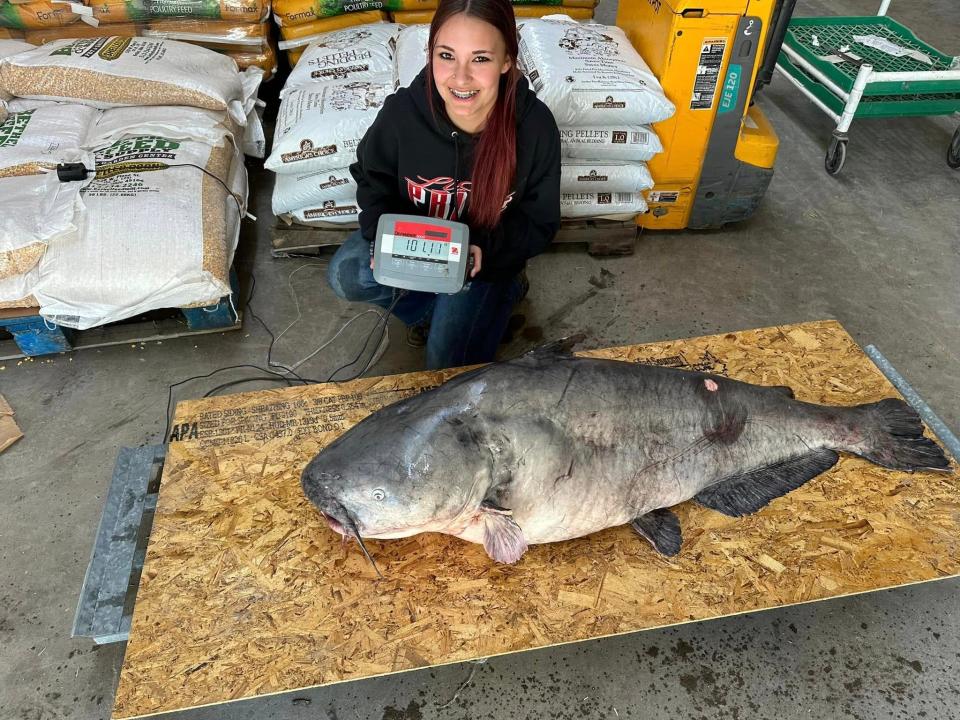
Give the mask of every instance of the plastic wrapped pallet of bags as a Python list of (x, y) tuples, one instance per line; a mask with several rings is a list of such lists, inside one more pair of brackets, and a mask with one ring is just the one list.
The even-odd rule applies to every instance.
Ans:
[[(182, 116), (178, 130), (165, 136), (139, 133), (170, 124), (177, 107), (165, 110), (162, 117), (149, 115), (150, 108), (141, 108), (141, 119), (129, 109), (105, 112), (94, 138), (114, 133), (110, 141), (95, 148), (97, 176), (83, 191), (83, 224), (75, 242), (52, 243), (41, 261), (40, 278), (33, 291), (41, 307), (41, 314), (62, 325), (83, 329), (127, 318), (154, 309), (202, 304), (230, 294), (229, 269), (238, 238), (240, 217), (245, 213), (245, 173), (228, 129), (215, 130), (215, 118), (206, 115), (198, 127), (196, 112)], [(218, 145), (193, 138), (219, 132)]]
[(654, 181), (645, 163), (591, 161), (587, 160), (566, 160), (562, 162), (560, 190), (562, 194), (605, 193), (630, 193), (645, 190), (653, 187)]
[(543, 19), (532, 19), (518, 23), (520, 36), (519, 51), (521, 68), (537, 94), (553, 112), (558, 125), (570, 127), (589, 126), (612, 126), (622, 124), (648, 124), (662, 121), (673, 115), (675, 108), (665, 96), (658, 81), (620, 28), (595, 24), (580, 24), (564, 16), (550, 16)]
[(569, 219), (582, 218), (604, 219), (626, 221), (647, 210), (647, 206), (642, 194), (638, 191), (631, 192), (595, 192), (561, 193), (560, 202), (561, 217)]
[(356, 149), (386, 99), (394, 90), (393, 77), (385, 76), (383, 82), (369, 81), (336, 81), (303, 88), (295, 88), (286, 93), (281, 101), (272, 153), (265, 163), (265, 168), (278, 173), (297, 174), (345, 167), (355, 161)]
[(348, 14), (373, 11), (435, 10), (439, 0), (275, 0), (273, 6), (276, 23), (283, 27), (306, 24), (321, 19)]
[(71, 101), (102, 108), (126, 106), (179, 105), (227, 111), (242, 125), (253, 107), (262, 74), (258, 69), (241, 74), (230, 58), (190, 44), (156, 38), (128, 38), (111, 36), (93, 39), (61, 40), (0, 61), (0, 88), (17, 97)]
[(376, 23), (337, 30), (318, 37), (312, 41), (286, 81), (285, 93), (294, 88), (312, 85), (318, 82), (337, 80), (381, 80), (385, 77), (392, 77), (395, 71), (395, 56), (398, 36), (403, 27), (392, 23)]
[(648, 161), (663, 149), (661, 142), (656, 134), (650, 127), (641, 125), (625, 125), (618, 127), (560, 127), (561, 151), (564, 157), (596, 160), (600, 159), (643, 162)]
[(356, 198), (357, 185), (348, 167), (293, 175), (285, 174), (277, 175), (272, 198), (272, 211), (279, 216), (306, 208), (322, 206), (326, 201), (351, 200)]

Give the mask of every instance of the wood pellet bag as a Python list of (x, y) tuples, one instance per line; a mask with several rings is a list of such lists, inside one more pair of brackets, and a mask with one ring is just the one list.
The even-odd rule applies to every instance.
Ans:
[(600, 162), (585, 160), (573, 160), (565, 159), (562, 161), (560, 191), (565, 194), (602, 193), (627, 193), (641, 191), (653, 187), (654, 182), (645, 163), (615, 162)]
[(640, 191), (632, 192), (597, 192), (561, 193), (560, 200), (561, 217), (570, 219), (577, 218), (598, 218), (623, 221), (631, 219), (647, 210), (646, 203)]
[(317, 207), (330, 200), (356, 199), (357, 185), (348, 167), (295, 175), (285, 174), (277, 174), (272, 199), (272, 209), (275, 215), (280, 215), (311, 207)]
[(595, 160), (609, 160), (647, 162), (663, 149), (658, 136), (648, 125), (623, 125), (612, 127), (583, 126), (575, 128), (560, 126), (561, 150), (563, 157)]
[(83, 191), (83, 223), (76, 243), (52, 243), (41, 261), (40, 279), (32, 292), (40, 302), (42, 314), (65, 326), (82, 329), (130, 317), (153, 309), (191, 305), (230, 294), (228, 271), (236, 244), (241, 213), (237, 200), (224, 188), (235, 183), (234, 161), (238, 154), (229, 136), (217, 147), (203, 142), (150, 135), (127, 135), (95, 150), (97, 176)]
[(229, 57), (187, 43), (153, 38), (111, 37), (57, 41), (0, 61), (0, 89), (18, 97), (74, 101), (102, 108), (122, 106), (180, 105), (228, 111), (240, 120), (246, 116), (243, 104), (245, 89), (236, 65)]
[(519, 51), (521, 69), (528, 78), (537, 95), (551, 110), (559, 126), (575, 127), (584, 125), (605, 126), (624, 124), (647, 124), (663, 121), (674, 113), (675, 107), (665, 96), (658, 81), (620, 28), (596, 24), (581, 24), (567, 18), (557, 19), (527, 19), (518, 24), (520, 36)]
[(303, 87), (319, 82), (335, 80), (373, 80), (394, 74), (397, 39), (403, 27), (392, 23), (377, 23), (334, 31), (320, 36), (313, 40), (288, 78), (285, 88)]
[(355, 161), (357, 146), (376, 117), (386, 98), (394, 89), (393, 78), (386, 76), (384, 82), (362, 81), (339, 81), (292, 89), (283, 96), (277, 119), (273, 151), (264, 167), (277, 173), (296, 174), (346, 167)]

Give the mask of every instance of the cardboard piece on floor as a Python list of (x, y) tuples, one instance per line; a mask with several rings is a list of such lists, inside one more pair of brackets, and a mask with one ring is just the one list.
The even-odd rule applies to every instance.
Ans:
[[(375, 409), (438, 384), (456, 373), (447, 370), (359, 380), (350, 383), (274, 390), (186, 402), (178, 406), (150, 542), (114, 707), (114, 718), (130, 718), (350, 680), (950, 577), (960, 575), (960, 475), (892, 472), (847, 455), (835, 468), (751, 516), (735, 520), (689, 502), (676, 507), (685, 534), (681, 554), (669, 560), (657, 554), (628, 527), (613, 528), (581, 539), (532, 547), (517, 566), (494, 565), (480, 546), (438, 534), (367, 543), (386, 579), (379, 581), (355, 544), (343, 545), (300, 491), (299, 472), (319, 448)], [(801, 400), (840, 405), (871, 402), (898, 394), (837, 322), (821, 322), (582, 353), (705, 370), (766, 385), (790, 385)]]
[(22, 438), (23, 434), (14, 419), (14, 411), (2, 395), (0, 395), (0, 454), (12, 445), (18, 440)]

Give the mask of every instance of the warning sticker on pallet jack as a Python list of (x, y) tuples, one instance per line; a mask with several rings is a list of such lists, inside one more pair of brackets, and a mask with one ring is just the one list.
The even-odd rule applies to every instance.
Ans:
[(651, 191), (648, 196), (649, 203), (677, 203), (680, 194), (679, 191)]
[(703, 41), (690, 105), (690, 109), (708, 109), (712, 107), (720, 75), (720, 71), (727, 42), (725, 38), (708, 38)]

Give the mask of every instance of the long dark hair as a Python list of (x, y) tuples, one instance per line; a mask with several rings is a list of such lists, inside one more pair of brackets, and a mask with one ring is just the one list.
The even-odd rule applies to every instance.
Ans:
[(474, 154), (469, 214), (472, 224), (489, 229), (497, 225), (505, 201), (512, 188), (516, 171), (516, 90), (520, 75), (517, 65), (518, 43), (515, 17), (511, 0), (441, 0), (430, 27), (426, 80), (428, 99), (433, 110), (434, 85), (432, 68), (436, 38), (439, 30), (446, 21), (455, 15), (462, 13), (488, 23), (496, 28), (504, 39), (508, 56), (512, 63), (511, 69), (500, 77), (498, 97), (478, 141)]

